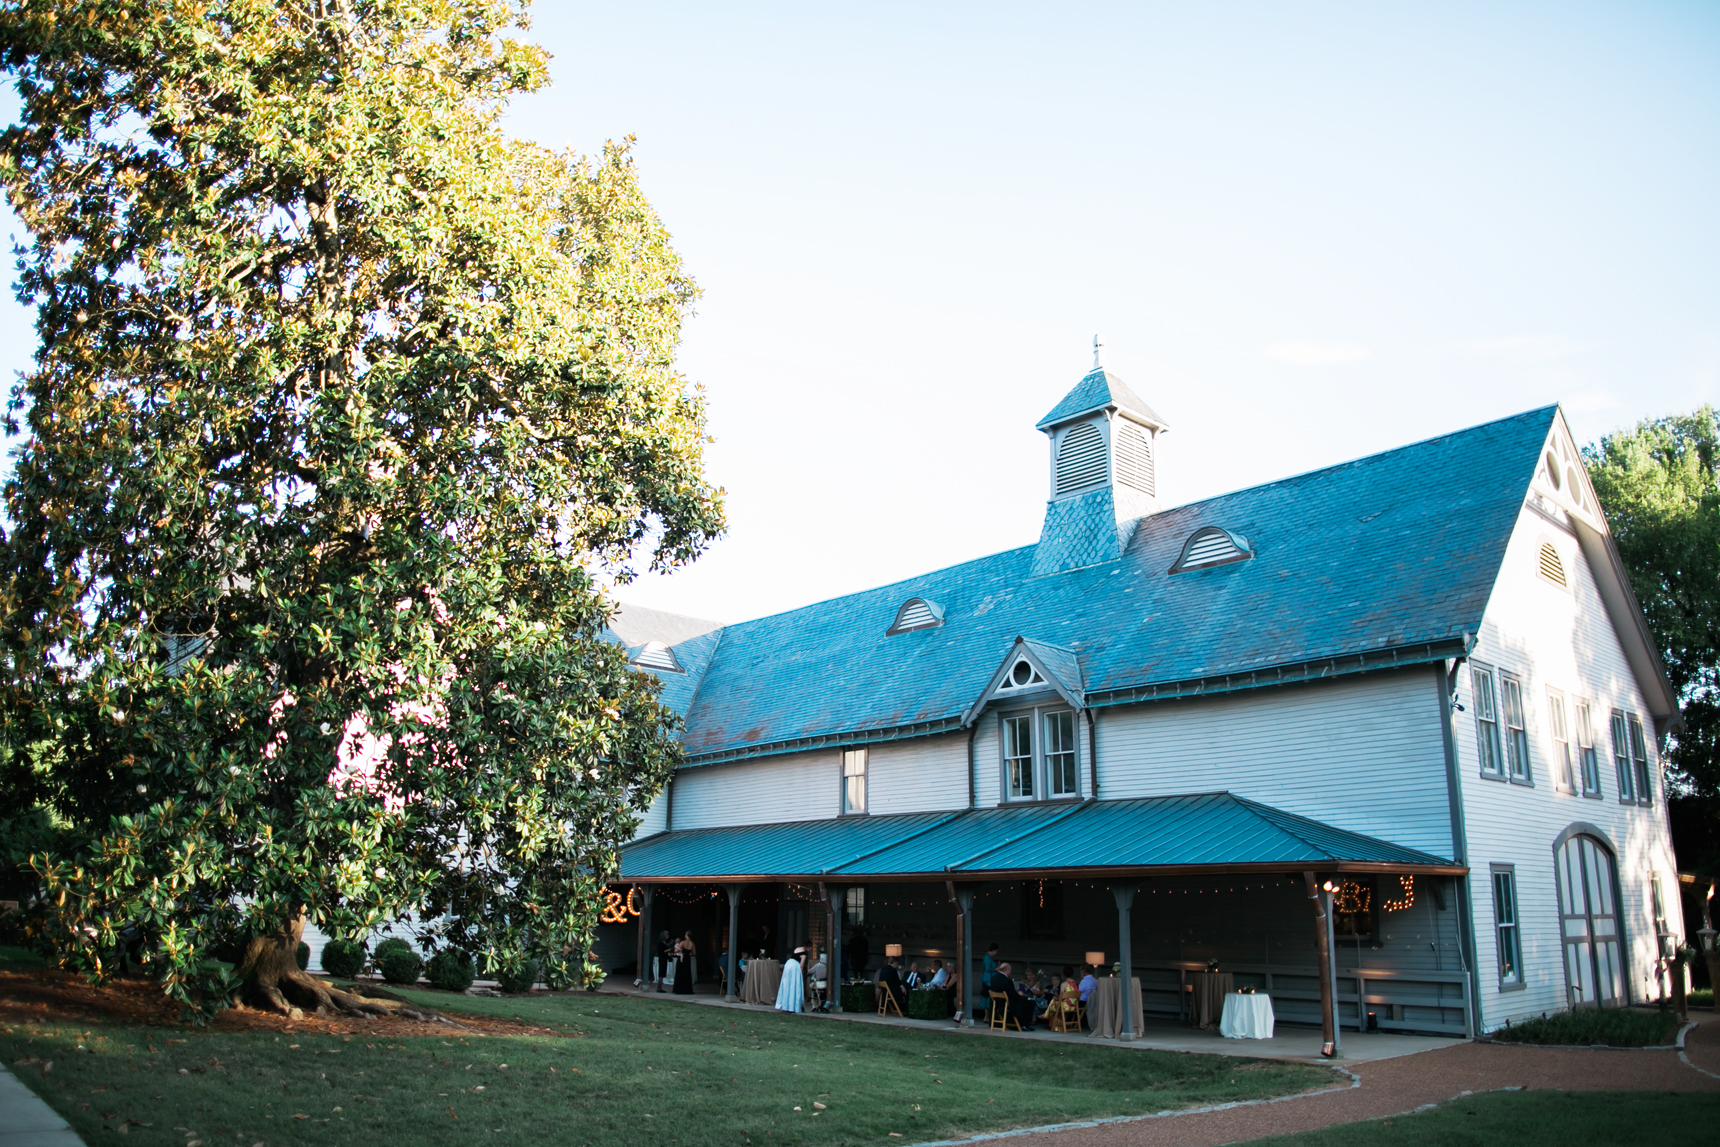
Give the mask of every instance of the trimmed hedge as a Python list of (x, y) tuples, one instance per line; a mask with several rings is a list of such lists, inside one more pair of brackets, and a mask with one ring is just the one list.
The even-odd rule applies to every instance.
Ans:
[(943, 990), (934, 988), (909, 991), (907, 995), (908, 1001), (906, 1012), (908, 1018), (924, 1020), (945, 1020), (950, 1018), (949, 997)]
[(875, 1011), (876, 1007), (873, 984), (869, 983), (843, 984), (841, 991), (841, 1010), (845, 1012), (860, 1013)]
[(373, 957), (379, 964), (384, 955), (390, 951), (399, 950), (411, 951), (411, 945), (403, 938), (391, 936), (380, 941), (374, 950)]
[(361, 943), (348, 940), (329, 940), (322, 949), (320, 960), (323, 970), (332, 976), (347, 978), (357, 976), (362, 970), (365, 960), (365, 951)]
[(513, 994), (530, 992), (538, 978), (538, 967), (533, 961), (519, 960), (494, 969), (499, 988), (504, 993)]
[(387, 982), (399, 985), (411, 985), (417, 983), (423, 968), (423, 962), (418, 955), (407, 948), (391, 948), (385, 952), (380, 953), (377, 959), (383, 977)]
[(1616, 1047), (1663, 1046), (1672, 1044), (1681, 1025), (1677, 1017), (1671, 1013), (1630, 1011), (1608, 1008), (1555, 1013), (1505, 1026), (1490, 1033), (1492, 1041), (1569, 1046), (1602, 1045)]
[(448, 991), (463, 993), (470, 987), (475, 977), (475, 970), (473, 960), (464, 953), (453, 949), (444, 949), (433, 956), (426, 966), (426, 976), (435, 987)]
[(295, 951), (295, 957), (298, 969), (304, 972), (308, 967), (310, 952), (309, 945), (301, 941), (298, 944)]

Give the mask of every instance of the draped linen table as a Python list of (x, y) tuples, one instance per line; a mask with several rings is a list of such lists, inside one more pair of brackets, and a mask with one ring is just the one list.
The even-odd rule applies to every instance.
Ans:
[(742, 983), (740, 997), (743, 1003), (774, 1006), (782, 974), (782, 965), (780, 961), (765, 959), (752, 959), (747, 965), (745, 977)]
[[(1115, 976), (1098, 978), (1096, 985), (1087, 1002), (1087, 1017), (1091, 1029), (1089, 1036), (1118, 1039), (1121, 1028), (1121, 980)], [(1139, 977), (1131, 977), (1131, 1010), (1133, 1014), (1133, 1030), (1138, 1036), (1145, 1026)]]
[(1190, 1019), (1191, 1025), (1203, 1029), (1215, 1028), (1220, 1020), (1226, 996), (1234, 990), (1234, 975), (1227, 972), (1197, 972), (1191, 974), (1192, 992)]
[(1264, 993), (1245, 994), (1232, 992), (1226, 995), (1219, 1027), (1220, 1034), (1227, 1038), (1271, 1039), (1274, 1032), (1275, 1018), (1270, 996)]

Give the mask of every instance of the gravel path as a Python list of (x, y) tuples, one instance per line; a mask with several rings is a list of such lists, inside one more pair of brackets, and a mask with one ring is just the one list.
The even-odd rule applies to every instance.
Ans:
[(1387, 1060), (1345, 1066), (1362, 1081), (1359, 1086), (1298, 1099), (1246, 1107), (1020, 1136), (1021, 1147), (1211, 1147), (1398, 1114), (1473, 1092), (1507, 1088), (1612, 1091), (1720, 1091), (1720, 1019), (1705, 1013), (1686, 1039), (1686, 1063), (1676, 1051), (1560, 1049), (1469, 1043)]

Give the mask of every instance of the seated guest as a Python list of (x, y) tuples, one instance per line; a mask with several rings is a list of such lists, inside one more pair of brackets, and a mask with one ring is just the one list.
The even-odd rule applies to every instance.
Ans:
[(1006, 962), (998, 965), (987, 986), (988, 991), (1001, 992), (1006, 996), (1005, 1007), (1009, 1017), (1015, 1020), (1025, 1032), (1033, 1030), (1035, 1019), (1035, 1011), (1032, 1004), (1017, 988), (1011, 976), (1011, 965)]
[(946, 987), (950, 977), (950, 973), (941, 960), (933, 960), (933, 973), (928, 982), (929, 987), (942, 989)]
[(1079, 986), (1074, 976), (1072, 967), (1065, 967), (1063, 976), (1046, 1012), (1048, 1019), (1053, 1016), (1061, 1016), (1061, 1026), (1068, 1030), (1071, 1023), (1080, 1013), (1080, 1001)]
[(1097, 987), (1096, 966), (1088, 965), (1083, 965), (1083, 975), (1079, 983), (1077, 993), (1080, 1003), (1089, 1007), (1087, 1021), (1090, 1025), (1090, 999)]
[(924, 983), (917, 961), (909, 963), (907, 972), (903, 979), (904, 985), (909, 991), (922, 987)]
[(889, 992), (895, 999), (897, 1005), (905, 1015), (907, 1002), (906, 993), (897, 965), (896, 957), (889, 957), (879, 970), (875, 982), (879, 989)]

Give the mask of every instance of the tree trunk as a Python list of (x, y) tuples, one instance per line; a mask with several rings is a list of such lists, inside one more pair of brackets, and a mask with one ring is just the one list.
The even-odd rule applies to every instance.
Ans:
[(395, 1016), (429, 1022), (449, 1022), (443, 1017), (383, 991), (358, 987), (342, 990), (298, 968), (296, 955), (306, 921), (301, 910), (286, 927), (271, 935), (252, 936), (236, 972), (245, 982), (245, 993), (252, 1004), (299, 1019), (307, 1008), (319, 1014), (337, 1012), (352, 1015)]

